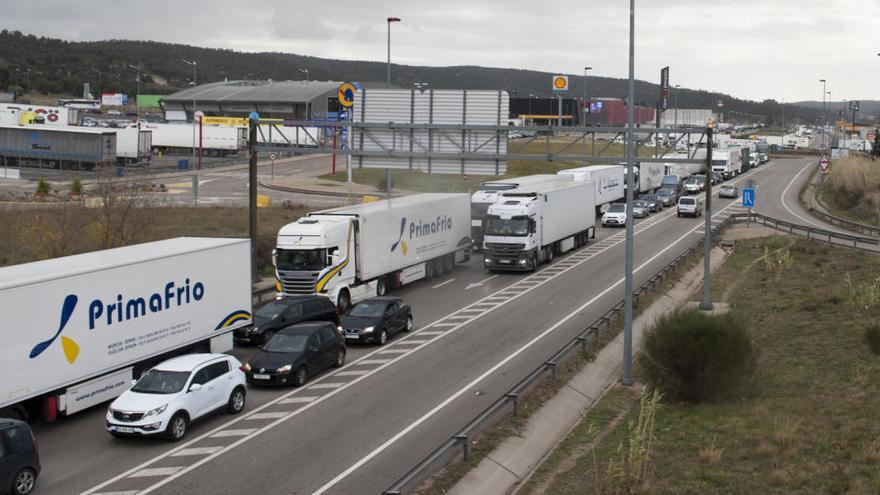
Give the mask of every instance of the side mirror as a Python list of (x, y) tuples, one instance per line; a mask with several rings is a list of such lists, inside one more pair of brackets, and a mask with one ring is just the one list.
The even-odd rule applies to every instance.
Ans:
[(308, 348), (310, 352), (315, 352), (319, 350), (319, 348), (317, 345), (311, 344), (310, 344)]
[(134, 379), (133, 379), (131, 383), (132, 386), (135, 386), (136, 385), (138, 380)]
[(189, 391), (190, 392), (198, 391), (202, 389), (202, 385), (198, 383), (195, 383), (190, 386)]

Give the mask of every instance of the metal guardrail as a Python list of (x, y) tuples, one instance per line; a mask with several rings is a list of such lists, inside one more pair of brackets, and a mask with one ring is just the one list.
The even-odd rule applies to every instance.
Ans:
[(848, 245), (851, 243), (853, 248), (876, 251), (866, 246), (880, 246), (880, 238), (866, 237), (856, 235), (840, 233), (793, 223), (777, 219), (753, 212), (754, 213), (740, 213), (734, 214), (729, 217), (733, 222), (750, 221), (774, 228), (781, 231), (786, 231), (790, 233), (806, 235), (807, 238), (826, 242), (838, 245), (844, 244)]
[[(430, 467), (447, 462), (453, 457), (453, 448), (461, 446), (462, 462), (468, 462), (470, 458), (470, 438), (489, 425), (489, 421), (495, 418), (512, 404), (512, 416), (519, 416), (519, 398), (549, 370), (556, 379), (558, 366), (574, 348), (586, 349), (587, 340), (591, 337), (598, 343), (599, 331), (606, 330), (619, 318), (625, 303), (621, 300), (541, 364), (452, 436), (424, 458), (383, 492), (384, 495), (400, 495), (412, 489), (426, 477)], [(702, 248), (705, 239), (701, 238), (651, 277), (633, 292), (634, 303), (637, 304), (641, 295), (657, 289), (658, 285), (683, 264), (690, 255)], [(713, 228), (713, 235), (718, 233), (736, 220), (732, 215)]]
[(857, 232), (880, 238), (880, 227), (869, 225), (854, 221), (831, 214), (816, 206), (818, 202), (817, 193), (818, 195), (818, 186), (811, 182), (808, 187), (812, 190), (808, 194), (809, 199), (808, 212), (812, 215), (826, 222)]

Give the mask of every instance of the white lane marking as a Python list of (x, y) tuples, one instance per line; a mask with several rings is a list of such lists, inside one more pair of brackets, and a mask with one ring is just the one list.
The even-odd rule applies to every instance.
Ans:
[(173, 467), (167, 467), (155, 468), (143, 469), (134, 473), (129, 476), (131, 478), (144, 477), (167, 476), (175, 473), (183, 469), (183, 466), (177, 466)]
[(447, 322), (442, 322), (438, 323), (435, 323), (429, 326), (432, 327), (442, 327), (457, 326), (458, 324), (459, 323)]
[(309, 389), (333, 389), (341, 387), (345, 382), (329, 382), (327, 383), (318, 383), (308, 386)]
[(439, 331), (431, 330), (432, 331), (424, 330), (426, 331), (421, 331), (416, 335), (423, 336), (431, 336), (440, 335), (447, 332), (443, 331)]
[(267, 412), (265, 413), (260, 413), (252, 414), (246, 417), (245, 420), (253, 420), (276, 419), (285, 416), (289, 412)]
[(368, 370), (355, 370), (351, 371), (341, 371), (336, 373), (336, 376), (358, 376), (366, 374), (370, 371)]
[(211, 438), (234, 437), (235, 436), (246, 436), (252, 433), (258, 429), (254, 428), (250, 428), (248, 429), (239, 429), (223, 430), (211, 435)]
[(414, 349), (385, 349), (387, 350), (382, 350), (377, 353), (379, 354), (402, 354), (411, 352)]
[(95, 495), (136, 495), (138, 494), (138, 490), (126, 490), (124, 491), (103, 492), (94, 494)]
[(281, 404), (290, 404), (309, 403), (314, 401), (320, 398), (319, 396), (295, 396), (293, 397), (286, 398), (278, 402)]
[[(400, 431), (381, 445), (316, 490), (312, 495), (320, 495), (326, 492), (340, 481), (380, 454), (391, 445), (416, 428), (485, 379), (538, 342), (599, 299), (603, 297), (625, 281), (625, 278), (621, 278), (572, 312), (494, 365), (479, 376), (451, 395), (432, 409)], [(636, 268), (634, 274), (639, 271), (689, 236), (694, 231), (700, 227), (696, 226), (675, 241)], [(718, 211), (715, 215), (719, 215), (731, 205)]]
[[(292, 412), (286, 418), (281, 418), (263, 427), (251, 436), (239, 439), (221, 450), (154, 484), (138, 493), (144, 495), (209, 462), (223, 453), (234, 448), (252, 438), (279, 425), (293, 417), (355, 384), (370, 375), (364, 375), (347, 384), (320, 397), (290, 397), (302, 389), (292, 391), (257, 408), (253, 412), (264, 410), (276, 404), (301, 403), (309, 404)], [(108, 480), (85, 491), (81, 495), (94, 495), (99, 490), (118, 481), (126, 478), (132, 473), (169, 456), (182, 449), (208, 438), (213, 434), (243, 419), (239, 418), (230, 421), (173, 449), (158, 455)], [(561, 275), (580, 266), (584, 262), (616, 246), (623, 240), (625, 233), (621, 232), (600, 241), (592, 246), (595, 248), (601, 246), (601, 249), (592, 253), (579, 255), (580, 262), (560, 273)], [(360, 364), (380, 364), (372, 372), (378, 372), (406, 357), (402, 356), (387, 360), (367, 359), (375, 355), (375, 351), (352, 362), (347, 366), (354, 366)], [(511, 301), (543, 284), (544, 283), (519, 291), (510, 291), (502, 289), (481, 299), (473, 304), (500, 297), (506, 297), (504, 303)], [(658, 216), (655, 222), (640, 224), (643, 228), (634, 230), (636, 235), (672, 217), (672, 209), (668, 215)], [(477, 316), (452, 328), (443, 334), (450, 334), (478, 318), (483, 316), (503, 305), (499, 304), (482, 315)], [(434, 338), (431, 342), (412, 349), (413, 353), (439, 340)], [(448, 317), (442, 317), (424, 328), (437, 325)], [(336, 375), (332, 373), (315, 380), (331, 379)]]
[(454, 278), (449, 280), (448, 280), (439, 284), (432, 286), (432, 289), (436, 289), (446, 285), (456, 280)]
[(791, 180), (785, 188), (781, 196), (782, 205), (789, 213), (802, 220), (814, 226), (827, 230), (832, 230), (827, 227), (803, 217), (792, 210), (785, 201), (785, 197), (789, 189), (803, 172), (815, 164), (812, 162), (808, 162), (806, 166), (801, 169)]
[(406, 339), (408, 340), (403, 340), (396, 343), (396, 345), (409, 345), (422, 344), (429, 341), (431, 339)]
[(478, 282), (468, 284), (465, 288), (465, 290), (468, 290), (472, 288), (481, 286), (486, 282), (493, 279), (498, 277), (498, 275), (494, 275), (489, 277)]
[[(184, 456), (197, 455), (208, 455), (218, 451), (223, 447), (219, 446), (216, 446), (214, 447), (190, 448), (184, 449), (173, 454), (172, 457)], [(246, 419), (254, 419), (249, 417)]]

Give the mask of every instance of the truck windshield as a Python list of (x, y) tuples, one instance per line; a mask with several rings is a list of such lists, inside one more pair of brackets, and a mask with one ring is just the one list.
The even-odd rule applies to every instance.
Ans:
[(171, 394), (180, 392), (184, 387), (191, 373), (187, 371), (167, 371), (151, 369), (141, 377), (131, 390), (134, 392), (150, 394)]
[(280, 271), (318, 271), (322, 269), (326, 266), (326, 249), (300, 250), (285, 250), (279, 249), (277, 252), (277, 269)]
[(529, 220), (527, 216), (519, 216), (508, 219), (503, 219), (493, 216), (486, 217), (486, 224), (484, 228), (485, 234), (489, 236), (527, 236), (529, 233)]
[(481, 220), (486, 214), (491, 203), (471, 203), (471, 220)]
[(715, 166), (726, 166), (727, 164), (727, 160), (725, 159), (713, 159), (712, 161), (712, 165)]

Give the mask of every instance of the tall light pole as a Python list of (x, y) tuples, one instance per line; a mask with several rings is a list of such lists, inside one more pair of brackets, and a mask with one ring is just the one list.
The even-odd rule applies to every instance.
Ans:
[(188, 61), (184, 59), (183, 62), (193, 67), (193, 110), (192, 108), (193, 116), (193, 152), (192, 150), (193, 162), (192, 167), (195, 168), (196, 152), (197, 129), (196, 124), (196, 98), (197, 76), (197, 61)]
[(532, 108), (532, 100), (535, 96), (535, 94), (533, 93), (529, 93), (528, 114), (529, 112), (530, 119), (528, 120), (531, 120)]
[[(680, 87), (680, 85), (674, 85), (675, 92), (674, 95), (674, 128), (676, 129), (676, 133), (677, 133), (678, 122), (677, 115), (678, 108), (677, 99), (678, 91)], [(676, 134), (676, 138), (678, 137), (677, 134)]]
[(300, 72), (305, 73), (306, 77), (306, 82), (308, 83), (310, 79), (309, 78), (309, 70), (307, 69), (298, 68), (296, 69)]
[(137, 71), (136, 109), (138, 126), (140, 126), (140, 112), (139, 101), (140, 89), (141, 75), (142, 63), (140, 63), (136, 66), (129, 64), (128, 67)]
[(397, 17), (388, 17), (387, 20), (387, 82), (390, 86), (391, 82), (391, 42), (390, 29), (391, 23), (396, 22), (401, 22), (401, 19)]
[(823, 84), (822, 98), (823, 96), (822, 110), (820, 118), (821, 130), (821, 147), (824, 151), (825, 147), (825, 115), (826, 93), (826, 79), (822, 79), (818, 80)]
[(634, 121), (635, 92), (634, 87), (634, 17), (635, 0), (630, 0), (629, 25), (629, 70), (627, 116), (627, 133), (626, 210), (625, 275), (624, 329), (623, 362), (623, 384), (628, 386), (633, 384), (632, 371), (632, 349), (633, 289), (633, 216), (632, 212), (634, 181), (633, 169), (635, 164)]
[(587, 66), (584, 69), (584, 108), (583, 112), (584, 120), (583, 125), (587, 125), (587, 115), (589, 108), (589, 103), (587, 89), (587, 72), (593, 69), (591, 68), (593, 67)]
[(783, 140), (784, 142), (785, 131), (786, 133), (785, 118), (785, 100), (783, 97), (782, 102), (782, 122)]

